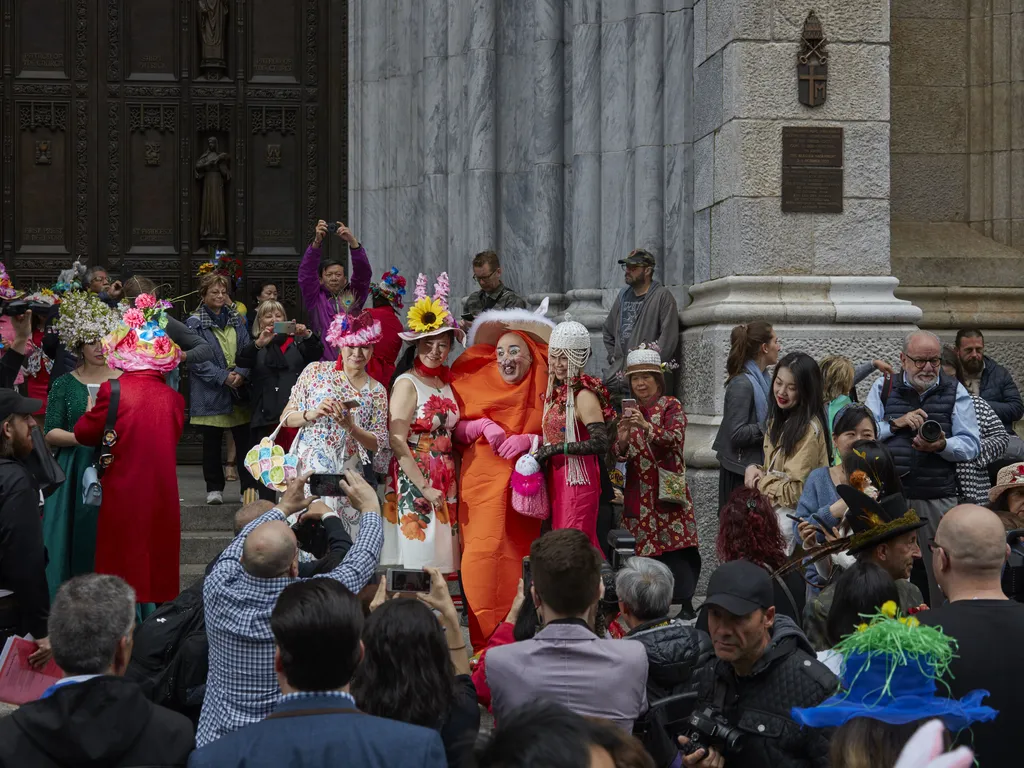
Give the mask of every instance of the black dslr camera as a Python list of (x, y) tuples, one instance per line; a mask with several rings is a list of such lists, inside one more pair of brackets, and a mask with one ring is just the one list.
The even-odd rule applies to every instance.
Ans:
[(743, 732), (730, 725), (722, 714), (709, 707), (702, 710), (693, 712), (685, 722), (689, 730), (681, 735), (688, 737), (689, 743), (680, 747), (680, 751), (687, 756), (700, 749), (715, 747), (725, 754), (734, 754), (740, 752), (743, 745)]
[(611, 554), (610, 563), (612, 570), (616, 572), (621, 569), (627, 560), (635, 555), (636, 539), (627, 531), (623, 529), (612, 529), (608, 535), (608, 543), (611, 550)]
[(22, 299), (13, 299), (0, 302), (0, 315), (13, 317), (22, 315), (30, 310), (35, 313), (44, 316), (50, 311), (50, 305), (39, 302), (29, 301)]
[(1015, 529), (1007, 533), (1006, 541), (1010, 548), (1010, 554), (1002, 574), (1001, 583), (1004, 594), (1009, 598), (1018, 602), (1024, 602), (1024, 529)]

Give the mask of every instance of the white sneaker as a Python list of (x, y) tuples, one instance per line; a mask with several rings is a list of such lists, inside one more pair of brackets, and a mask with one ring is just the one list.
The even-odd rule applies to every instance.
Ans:
[(211, 491), (207, 494), (206, 503), (208, 505), (219, 505), (223, 504), (223, 499), (222, 492), (218, 491)]

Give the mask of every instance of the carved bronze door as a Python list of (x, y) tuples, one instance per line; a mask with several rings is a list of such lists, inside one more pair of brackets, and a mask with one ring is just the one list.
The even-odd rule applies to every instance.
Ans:
[[(260, 278), (274, 278), (291, 313), (303, 317), (295, 273), (316, 218), (345, 217), (347, 194), (347, 0), (0, 0), (3, 22), (0, 55), (3, 65), (3, 259), (20, 287), (52, 284), (78, 254), (120, 275), (138, 273), (158, 281), (169, 298), (190, 294), (198, 268), (219, 247), (244, 261), (245, 277), (236, 297), (249, 304)], [(186, 313), (197, 305), (190, 295), (181, 307)]]

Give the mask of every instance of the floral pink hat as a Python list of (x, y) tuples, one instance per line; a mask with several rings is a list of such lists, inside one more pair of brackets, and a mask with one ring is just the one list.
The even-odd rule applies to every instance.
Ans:
[(150, 370), (167, 373), (176, 368), (181, 363), (181, 350), (164, 331), (168, 321), (165, 309), (172, 308), (170, 302), (159, 301), (151, 294), (139, 294), (132, 307), (126, 303), (121, 305), (121, 324), (103, 339), (102, 346), (110, 368), (128, 372)]

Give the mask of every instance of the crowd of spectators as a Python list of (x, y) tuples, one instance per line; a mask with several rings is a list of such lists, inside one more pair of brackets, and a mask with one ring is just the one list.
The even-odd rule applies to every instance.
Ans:
[[(191, 421), (201, 428), (207, 503), (225, 503), (224, 432), (242, 449), (282, 430), (305, 428), (294, 449), (310, 470), (341, 474), (342, 505), (313, 498), (306, 470), (279, 495), (242, 471), (234, 539), (180, 597), (153, 553), (178, 553), (154, 542), (171, 534), (157, 527), (98, 554), (132, 576), (97, 575), (76, 559), (70, 538), (59, 551), (39, 515), (39, 477), (30, 466), (33, 420), (43, 402), (0, 388), (0, 634), (35, 637), (34, 667), (54, 659), (66, 676), (0, 723), (0, 764), (158, 766), (312, 765), (535, 766), (863, 767), (894, 764), (907, 742), (926, 737), (942, 749), (969, 746), (981, 765), (1011, 765), (1016, 751), (1010, 722), (1024, 713), (1024, 696), (1007, 670), (1007, 644), (1024, 639), (1024, 465), (1013, 425), (1024, 409), (1009, 372), (985, 354), (982, 333), (965, 329), (950, 347), (925, 330), (907, 335), (897, 365), (786, 351), (771, 325), (757, 320), (732, 330), (723, 419), (714, 446), (721, 466), (717, 507), (699, 512), (685, 478), (686, 415), (668, 365), (679, 356), (678, 310), (650, 252), (637, 249), (621, 261), (626, 279), (604, 327), (607, 387), (581, 374), (590, 349), (551, 339), (549, 395), (563, 388), (579, 405), (580, 434), (547, 441), (537, 457), (572, 472), (575, 459), (588, 480), (566, 497), (555, 496), (555, 524), (532, 541), (511, 610), (482, 644), (471, 647), (445, 571), (427, 566), (428, 590), (391, 593), (380, 567), (388, 518), (373, 457), (394, 449), (405, 478), (422, 477), (420, 493), (438, 516), (447, 515), (447, 490), (430, 484), (429, 472), (455, 473), (447, 464), (416, 472), (419, 433), (389, 430), (388, 412), (409, 428), (422, 419), (418, 385), (445, 392), (450, 347), (482, 312), (526, 305), (505, 283), (497, 253), (485, 250), (471, 261), (479, 291), (466, 298), (460, 323), (407, 339), (413, 352), (405, 371), (393, 343), (380, 361), (372, 344), (348, 344), (346, 338), (397, 319), (387, 273), (373, 296), (387, 316), (337, 328), (349, 291), (371, 292), (367, 254), (349, 228), (319, 223), (298, 277), (311, 325), (291, 324), (275, 285), (263, 283), (248, 318), (237, 311), (229, 278), (209, 273), (200, 284), (200, 305), (185, 325), (174, 326), (190, 367)], [(956, 655), (935, 670), (944, 687), (928, 694), (943, 712), (970, 700), (972, 729), (925, 726), (926, 716), (894, 723), (854, 696), (858, 660), (849, 639), (884, 621), (957, 643)], [(103, 367), (95, 343), (60, 350), (87, 396), (75, 418), (48, 404), (46, 429), (64, 464), (104, 438), (109, 395), (95, 402), (89, 388)], [(151, 410), (182, 413), (181, 396), (149, 374), (127, 372), (119, 379), (122, 439), (131, 444)], [(595, 525), (561, 527), (556, 518), (580, 513), (574, 500), (604, 501), (614, 465), (621, 471), (612, 553)], [(697, 515), (718, 513), (717, 561), (701, 594)], [(104, 477), (104, 512), (130, 530), (124, 461)], [(156, 289), (139, 277), (121, 284), (93, 270), (86, 288), (107, 303)], [(438, 440), (482, 438), (498, 454), (513, 435), (482, 419), (431, 437)], [(10, 374), (32, 338), (31, 323), (15, 318), (16, 340), (0, 361), (0, 374)], [(347, 243), (353, 265), (322, 258), (321, 245), (330, 230)], [(815, 726), (812, 715), (839, 702), (855, 710), (842, 722)], [(339, 462), (318, 464), (312, 456), (352, 437)], [(341, 406), (355, 398), (378, 404), (360, 414)], [(370, 370), (396, 372), (400, 387), (372, 377)], [(57, 398), (83, 395), (64, 378)], [(877, 371), (878, 375), (858, 402), (857, 385)], [(889, 694), (899, 700), (905, 680), (893, 678)], [(74, 513), (66, 494), (50, 505)]]

